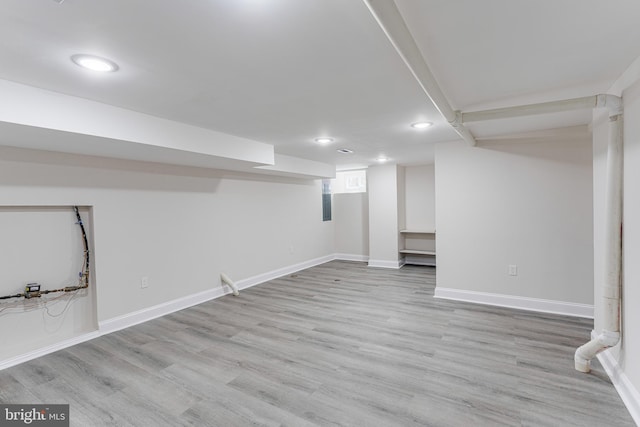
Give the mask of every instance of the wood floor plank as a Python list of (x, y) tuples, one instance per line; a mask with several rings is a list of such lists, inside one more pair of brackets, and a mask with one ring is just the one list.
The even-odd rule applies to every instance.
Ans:
[(0, 372), (0, 403), (70, 403), (72, 426), (429, 426), (635, 426), (602, 367), (594, 360), (592, 374), (582, 374), (573, 370), (573, 351), (590, 338), (591, 320), (434, 299), (435, 267), (406, 266), (399, 270), (369, 268), (363, 263), (333, 261), (242, 291), (239, 297), (227, 296), (87, 342)]

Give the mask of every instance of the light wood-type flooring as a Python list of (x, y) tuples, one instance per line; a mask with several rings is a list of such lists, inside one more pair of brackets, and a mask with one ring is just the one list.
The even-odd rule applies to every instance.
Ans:
[(263, 426), (631, 426), (635, 425), (597, 360), (590, 375), (573, 370), (573, 350), (588, 340), (593, 321), (434, 299), (435, 268), (408, 265), (399, 270), (375, 269), (360, 263), (334, 261), (242, 291), (238, 298), (230, 295), (75, 346), (0, 372), (0, 403), (70, 403), (72, 426)]

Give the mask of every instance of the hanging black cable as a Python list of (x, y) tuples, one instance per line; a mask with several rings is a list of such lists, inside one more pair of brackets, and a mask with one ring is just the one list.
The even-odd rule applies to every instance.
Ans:
[(3, 296), (0, 296), (0, 300), (4, 299), (17, 298), (25, 296), (24, 292), (19, 294)]
[(77, 223), (81, 229), (84, 251), (84, 256), (83, 269), (80, 273), (80, 278), (84, 288), (88, 287), (89, 283), (90, 259), (90, 254), (86, 232), (82, 219), (79, 212), (78, 206), (73, 206), (77, 219)]

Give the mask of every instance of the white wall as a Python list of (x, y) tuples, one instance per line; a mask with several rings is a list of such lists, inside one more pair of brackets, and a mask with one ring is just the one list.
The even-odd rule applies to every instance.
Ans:
[[(624, 251), (623, 266), (622, 345), (618, 360), (624, 372), (635, 388), (636, 394), (640, 389), (640, 332), (640, 314), (638, 310), (638, 303), (640, 299), (640, 236), (640, 79), (623, 92), (624, 106), (624, 153), (625, 157), (624, 166), (624, 233), (623, 237)], [(640, 420), (640, 413), (637, 412), (640, 407), (639, 395), (636, 395), (636, 421)]]
[[(0, 148), (0, 199), (3, 205), (84, 205), (93, 208), (95, 276), (98, 321), (103, 321), (185, 296), (220, 286), (219, 274), (223, 271), (236, 281), (331, 254), (335, 248), (333, 222), (322, 222), (320, 182), (226, 173), (218, 171), (150, 164), (5, 148)], [(140, 289), (140, 278), (149, 276), (150, 288)], [(30, 346), (26, 344), (20, 351), (30, 351)], [(67, 230), (61, 230), (61, 237), (67, 236)]]
[(341, 258), (357, 260), (367, 260), (369, 253), (369, 232), (368, 209), (368, 198), (367, 193), (342, 193), (333, 195), (333, 216), (335, 235), (335, 251)]
[[(565, 140), (557, 138), (543, 141), (507, 141), (488, 143), (473, 148), (461, 143), (444, 143), (436, 145), (436, 209), (438, 265), (436, 286), (451, 289), (582, 304), (593, 304), (592, 160), (589, 134), (584, 129), (582, 134)], [(518, 276), (508, 276), (509, 264), (518, 265)]]
[(405, 166), (405, 206), (406, 228), (416, 230), (432, 230), (436, 228), (435, 219), (435, 169), (433, 164), (429, 165)]
[(407, 195), (405, 190), (406, 188), (406, 183), (405, 166), (396, 166), (396, 179), (397, 209), (397, 216), (396, 235), (397, 247), (400, 248), (402, 243), (402, 238), (399, 233), (399, 230), (406, 229), (406, 212), (407, 208), (406, 203)]
[(395, 165), (380, 165), (368, 168), (367, 178), (369, 207), (369, 265), (381, 267), (399, 267), (399, 215), (398, 192), (399, 167)]

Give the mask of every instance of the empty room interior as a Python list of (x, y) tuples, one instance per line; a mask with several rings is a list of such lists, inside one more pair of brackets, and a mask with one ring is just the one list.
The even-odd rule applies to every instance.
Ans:
[(0, 425), (38, 425), (45, 415), (74, 426), (632, 426), (640, 424), (640, 63), (640, 3), (635, 0), (486, 1), (391, 0), (3, 0), (0, 13)]

